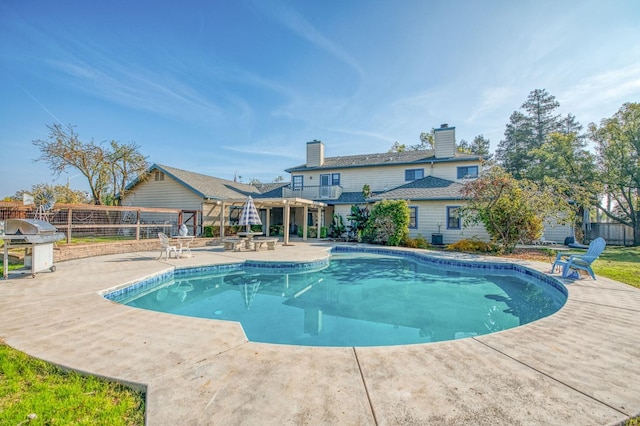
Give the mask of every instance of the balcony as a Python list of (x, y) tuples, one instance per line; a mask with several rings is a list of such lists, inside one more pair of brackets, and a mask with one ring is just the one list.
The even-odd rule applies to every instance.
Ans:
[(290, 185), (283, 188), (283, 198), (301, 198), (313, 200), (334, 200), (340, 197), (343, 191), (342, 187), (338, 185), (320, 186), (310, 186), (306, 185), (302, 187), (294, 187)]

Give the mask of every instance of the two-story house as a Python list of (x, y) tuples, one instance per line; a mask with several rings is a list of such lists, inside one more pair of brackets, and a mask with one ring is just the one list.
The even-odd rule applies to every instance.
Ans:
[[(291, 176), (291, 185), (283, 190), (283, 197), (296, 197), (320, 201), (328, 205), (323, 222), (330, 223), (331, 213), (342, 215), (345, 224), (352, 205), (363, 205), (384, 199), (407, 199), (410, 207), (410, 235), (414, 237), (419, 234), (437, 243), (451, 243), (463, 238), (476, 237), (487, 240), (488, 236), (483, 226), (464, 228), (460, 214), (460, 208), (465, 202), (459, 193), (465, 181), (478, 177), (482, 167), (482, 156), (458, 152), (455, 145), (455, 128), (444, 124), (435, 130), (433, 150), (394, 152), (333, 157), (325, 157), (325, 145), (319, 141), (308, 142), (306, 148), (306, 163), (286, 170)], [(372, 195), (365, 199), (363, 189), (367, 185)], [(317, 225), (318, 217), (308, 217), (309, 224)]]

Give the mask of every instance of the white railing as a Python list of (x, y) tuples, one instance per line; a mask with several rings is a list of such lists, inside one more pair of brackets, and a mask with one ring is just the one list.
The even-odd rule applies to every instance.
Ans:
[(283, 188), (283, 198), (301, 198), (313, 200), (334, 200), (340, 197), (343, 191), (342, 187), (338, 185), (331, 185), (327, 186), (312, 186), (294, 187), (290, 186)]

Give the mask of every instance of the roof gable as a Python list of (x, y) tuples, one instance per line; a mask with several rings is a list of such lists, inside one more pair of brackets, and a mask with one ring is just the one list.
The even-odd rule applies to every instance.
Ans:
[[(185, 187), (203, 198), (210, 199), (220, 199), (239, 198), (249, 196), (260, 196), (260, 191), (252, 185), (232, 181), (201, 174), (163, 165), (155, 164), (149, 168), (148, 173), (158, 170), (163, 172)], [(126, 189), (129, 190), (141, 182), (137, 180)]]

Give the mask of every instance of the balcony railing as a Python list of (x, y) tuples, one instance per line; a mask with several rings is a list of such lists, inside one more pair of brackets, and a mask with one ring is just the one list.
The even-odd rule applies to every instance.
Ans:
[(283, 198), (301, 198), (313, 200), (334, 200), (340, 197), (343, 191), (342, 187), (338, 185), (320, 186), (312, 186), (294, 187), (290, 185), (290, 186), (283, 188)]

